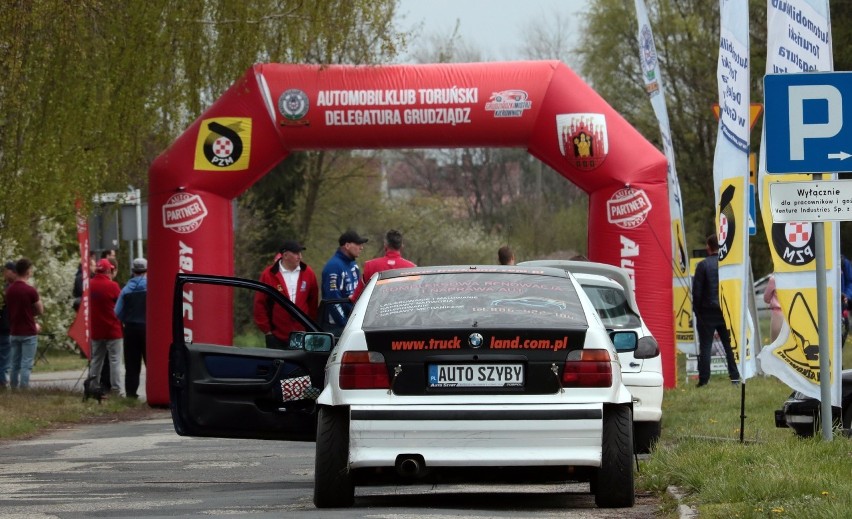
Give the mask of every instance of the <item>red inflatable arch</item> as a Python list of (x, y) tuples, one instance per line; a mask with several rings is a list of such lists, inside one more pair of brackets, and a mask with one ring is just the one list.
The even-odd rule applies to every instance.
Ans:
[[(665, 157), (564, 64), (554, 60), (529, 62), (375, 66), (328, 66), (261, 64), (252, 67), (154, 162), (149, 173), (149, 244), (150, 258), (148, 311), (147, 398), (152, 406), (169, 403), (167, 368), (174, 275), (181, 272), (233, 275), (232, 201), (294, 150), (407, 148), (522, 147), (590, 194), (588, 256), (593, 260), (625, 267), (633, 272), (641, 311), (662, 349), (665, 385), (675, 385), (670, 213), (668, 203)], [(231, 321), (187, 296), (183, 310), (195, 342), (219, 342), (231, 339)]]

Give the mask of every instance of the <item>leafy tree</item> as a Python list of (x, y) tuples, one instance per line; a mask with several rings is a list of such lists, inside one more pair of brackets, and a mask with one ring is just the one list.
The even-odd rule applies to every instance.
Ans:
[[(391, 26), (396, 5), (393, 0), (320, 0), (308, 2), (281, 0), (255, 0), (243, 3), (213, 0), (122, 2), (103, 0), (68, 2), (57, 0), (10, 0), (0, 3), (0, 171), (0, 244), (6, 258), (27, 255), (43, 268), (55, 260), (76, 269), (74, 201), (79, 199), (88, 204), (94, 193), (126, 190), (128, 184), (146, 190), (149, 163), (253, 63), (263, 61), (330, 63), (376, 63), (390, 60), (406, 39)], [(295, 157), (263, 183), (267, 193), (291, 194), (299, 188), (303, 166)], [(245, 221), (274, 215), (278, 205), (253, 197), (242, 215)], [(39, 286), (43, 296), (60, 304), (73, 276), (63, 276), (66, 286)], [(279, 200), (282, 212), (293, 200), (284, 196)]]

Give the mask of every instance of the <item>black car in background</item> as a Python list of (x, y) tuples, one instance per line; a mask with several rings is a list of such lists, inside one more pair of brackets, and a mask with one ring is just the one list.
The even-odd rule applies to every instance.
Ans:
[[(775, 419), (776, 427), (782, 428), (791, 427), (797, 436), (804, 437), (813, 437), (820, 429), (821, 420), (820, 415), (821, 404), (819, 400), (805, 395), (799, 392), (794, 392), (784, 403), (781, 410), (775, 410)], [(845, 430), (844, 434), (849, 435), (852, 427), (852, 368), (842, 371), (842, 394), (841, 407), (832, 406), (832, 416), (835, 427), (840, 426)]]

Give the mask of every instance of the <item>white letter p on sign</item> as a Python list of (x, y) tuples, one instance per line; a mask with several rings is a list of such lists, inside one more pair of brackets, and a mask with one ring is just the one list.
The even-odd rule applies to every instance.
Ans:
[[(829, 85), (811, 85), (807, 86), (788, 86), (788, 109), (790, 141), (790, 160), (804, 160), (804, 140), (833, 137), (838, 134), (843, 125), (842, 104), (842, 96), (838, 89)], [(804, 104), (805, 100), (827, 100), (827, 122), (816, 124), (804, 124)]]

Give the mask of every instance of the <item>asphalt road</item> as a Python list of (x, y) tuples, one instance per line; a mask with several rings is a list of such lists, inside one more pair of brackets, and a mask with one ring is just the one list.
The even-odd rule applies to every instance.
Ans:
[(186, 438), (176, 435), (166, 410), (153, 410), (148, 420), (79, 425), (54, 431), (34, 439), (0, 443), (0, 518), (64, 519), (102, 517), (219, 517), (274, 518), (295, 516), (313, 518), (384, 518), (403, 519), (525, 517), (550, 518), (645, 518), (654, 517), (661, 501), (652, 495), (638, 495), (634, 509), (597, 510), (586, 484), (531, 485), (513, 486), (489, 485), (424, 485), (357, 488), (353, 509), (316, 510), (312, 503), (314, 444), (308, 443)]

